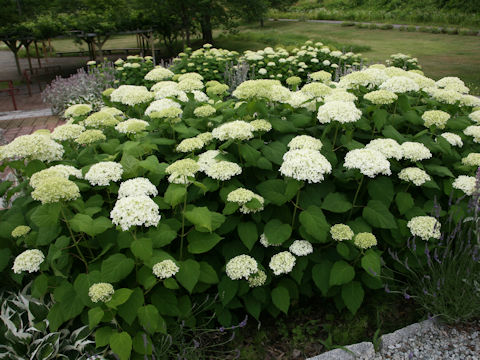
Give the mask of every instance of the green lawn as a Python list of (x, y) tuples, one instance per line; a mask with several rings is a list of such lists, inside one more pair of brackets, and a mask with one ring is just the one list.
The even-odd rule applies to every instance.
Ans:
[[(476, 89), (476, 93), (480, 93), (480, 37), (412, 32), (401, 32), (397, 30), (380, 30), (360, 29), (353, 27), (345, 27), (335, 24), (329, 24), (298, 22), (283, 22), (273, 21), (265, 23), (265, 27), (261, 28), (256, 24), (242, 26), (238, 35), (228, 36), (221, 36), (215, 45), (221, 47), (243, 50), (249, 48), (258, 48), (280, 44), (289, 45), (309, 39), (335, 45), (341, 49), (346, 48), (360, 49), (364, 56), (371, 62), (382, 62), (394, 53), (402, 52), (417, 57), (427, 76), (437, 79), (446, 76), (457, 76)], [(344, 47), (337, 45), (345, 43)]]

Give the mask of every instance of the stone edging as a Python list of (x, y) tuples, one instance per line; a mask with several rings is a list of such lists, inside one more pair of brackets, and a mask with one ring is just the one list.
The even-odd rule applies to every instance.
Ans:
[[(342, 349), (337, 349), (306, 359), (309, 360), (353, 360), (358, 357), (369, 358), (373, 358), (375, 354), (374, 346), (372, 342), (364, 342), (347, 346), (345, 348), (352, 352), (352, 353), (346, 351)], [(435, 326), (436, 324), (435, 320), (431, 319), (422, 322), (413, 324), (389, 334), (381, 336), (380, 341), (380, 350), (396, 345), (403, 340), (428, 330)]]

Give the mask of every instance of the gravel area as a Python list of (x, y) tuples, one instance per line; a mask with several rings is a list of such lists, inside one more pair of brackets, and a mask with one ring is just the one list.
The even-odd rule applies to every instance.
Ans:
[[(411, 359), (440, 360), (444, 359), (467, 360), (480, 360), (480, 321), (478, 321), (468, 326), (457, 326), (435, 325), (418, 332), (414, 335), (404, 339), (395, 344), (391, 344), (383, 347), (380, 353), (378, 353), (373, 357), (368, 357), (368, 360), (378, 360), (387, 359), (398, 360)], [(367, 356), (361, 358), (367, 360)]]

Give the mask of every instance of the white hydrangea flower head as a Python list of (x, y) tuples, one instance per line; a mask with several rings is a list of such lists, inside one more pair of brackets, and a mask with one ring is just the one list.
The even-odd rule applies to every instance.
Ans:
[(175, 262), (171, 260), (167, 259), (155, 264), (153, 267), (153, 272), (155, 276), (161, 279), (165, 279), (173, 277), (179, 270), (179, 268)]
[(189, 184), (191, 181), (187, 178), (191, 177), (193, 178), (200, 168), (196, 161), (192, 159), (182, 159), (176, 161), (170, 165), (166, 168), (165, 172), (170, 175), (168, 179), (169, 183), (182, 184)]
[(380, 174), (387, 175), (391, 175), (390, 164), (386, 157), (382, 153), (378, 151), (373, 149), (364, 148), (362, 149), (355, 149), (348, 152), (345, 157), (344, 166), (349, 169), (358, 169), (362, 174), (372, 178)]
[(324, 175), (331, 173), (332, 169), (331, 165), (328, 161), (319, 151), (304, 148), (302, 149), (294, 149), (286, 152), (283, 157), (283, 162), (280, 168), (280, 173), (285, 176), (310, 183), (318, 183), (324, 180)]
[(78, 137), (85, 129), (85, 127), (81, 125), (75, 124), (66, 124), (57, 127), (52, 131), (51, 138), (54, 140), (61, 141), (72, 140)]
[(430, 151), (424, 144), (416, 142), (405, 142), (401, 144), (401, 145), (405, 159), (415, 162), (431, 158), (432, 156)]
[(242, 172), (242, 168), (237, 164), (233, 162), (227, 161), (219, 161), (210, 164), (205, 170), (205, 174), (213, 179), (217, 180), (226, 181), (237, 175), (240, 175)]
[(226, 265), (226, 273), (228, 277), (232, 280), (248, 279), (252, 275), (258, 273), (258, 265), (256, 260), (250, 256), (243, 254), (244, 255), (239, 255), (229, 260)]
[(266, 99), (272, 101), (288, 100), (290, 93), (288, 89), (282, 86), (279, 80), (262, 79), (260, 80), (247, 80), (242, 83), (233, 91), (232, 95), (238, 99), (242, 100), (258, 98)]
[(455, 104), (462, 99), (462, 94), (461, 94), (456, 91), (452, 90), (448, 90), (433, 88), (424, 88), (426, 89), (422, 89), (433, 98), (433, 99), (442, 103), (453, 105)]
[(254, 288), (252, 287), (256, 287), (263, 286), (264, 285), (267, 279), (267, 277), (266, 273), (262, 270), (259, 269), (257, 273), (253, 274), (248, 277), (249, 287)]
[(75, 168), (75, 167), (68, 165), (56, 165), (32, 174), (29, 183), (31, 187), (36, 188), (38, 185), (40, 183), (49, 177), (63, 177), (66, 179), (68, 179), (70, 175), (80, 179), (83, 177), (81, 170)]
[(87, 117), (83, 122), (83, 124), (87, 127), (99, 128), (106, 127), (112, 127), (118, 124), (119, 120), (114, 117), (114, 116), (107, 112), (105, 112), (100, 111), (92, 114)]
[(165, 117), (177, 117), (182, 114), (181, 105), (175, 101), (170, 99), (164, 98), (165, 99), (156, 100), (151, 103), (145, 111), (145, 115), (152, 117), (160, 118)]
[(74, 104), (76, 105), (72, 105), (65, 110), (64, 115), (65, 118), (72, 117), (76, 117), (86, 115), (92, 111), (92, 106), (89, 104)]
[(439, 135), (441, 136), (446, 140), (453, 146), (461, 147), (463, 146), (463, 142), (460, 136), (456, 134), (448, 132), (446, 132)]
[(147, 227), (152, 226), (157, 226), (161, 218), (158, 205), (149, 197), (146, 195), (136, 195), (120, 198), (117, 200), (113, 209), (110, 214), (110, 218), (112, 219), (112, 223), (121, 227), (123, 231), (128, 231), (133, 226), (143, 226)]
[[(255, 213), (263, 210), (264, 198), (257, 194), (247, 189), (243, 188), (239, 188), (232, 191), (227, 195), (227, 201), (236, 203), (241, 206), (239, 211), (245, 214), (251, 213)], [(251, 208), (246, 204), (254, 199), (256, 199), (262, 205), (258, 208)]]
[(381, 84), (379, 88), (383, 90), (388, 90), (397, 93), (416, 92), (420, 90), (419, 85), (413, 80), (408, 77), (404, 76), (395, 76), (390, 78)]
[(119, 133), (128, 134), (136, 134), (145, 131), (149, 124), (149, 123), (143, 120), (132, 118), (125, 121), (123, 121), (119, 123), (115, 126), (115, 131), (116, 129)]
[(124, 118), (125, 116), (125, 114), (120, 110), (114, 107), (109, 107), (105, 106), (101, 108), (100, 111), (101, 112), (107, 113), (115, 117), (120, 118)]
[(88, 294), (92, 302), (96, 303), (101, 302), (107, 302), (111, 300), (114, 293), (114, 289), (112, 285), (109, 283), (96, 283), (91, 286), (90, 286)]
[(101, 130), (94, 129), (90, 129), (83, 132), (77, 137), (75, 138), (75, 142), (82, 145), (86, 145), (91, 144), (95, 142), (104, 141), (106, 140), (106, 136), (104, 134)]
[(193, 137), (195, 138), (190, 138), (182, 140), (177, 146), (176, 149), (177, 152), (187, 153), (192, 152), (196, 150), (198, 150), (204, 147), (205, 143), (199, 138), (197, 137)]
[(305, 256), (313, 252), (313, 248), (312, 244), (308, 241), (304, 240), (296, 240), (289, 246), (289, 251), (293, 254), (297, 256)]
[(415, 167), (408, 167), (403, 169), (399, 172), (398, 177), (402, 180), (409, 182), (412, 182), (414, 185), (419, 186), (423, 185), (426, 182), (431, 180), (431, 177), (423, 170), (419, 168)]
[(361, 249), (367, 249), (369, 248), (377, 245), (377, 240), (375, 236), (371, 233), (365, 232), (361, 233), (358, 233), (354, 238), (354, 245)]
[(197, 135), (196, 138), (197, 138), (203, 141), (205, 145), (206, 145), (212, 142), (213, 138), (213, 134), (212, 136), (211, 132), (205, 132)]
[(457, 77), (444, 77), (436, 82), (436, 86), (440, 88), (443, 88), (447, 90), (453, 90), (462, 93), (468, 93), (469, 91), (468, 87), (466, 87), (463, 81)]
[(29, 226), (21, 225), (19, 226), (18, 226), (11, 232), (11, 236), (15, 238), (18, 238), (27, 235), (31, 230), (31, 228)]
[(398, 99), (398, 97), (394, 92), (387, 90), (376, 90), (378, 91), (373, 91), (368, 93), (364, 95), (364, 98), (374, 104), (379, 105), (383, 105), (390, 104), (394, 102)]
[(271, 130), (273, 128), (272, 127), (271, 123), (266, 120), (262, 119), (258, 119), (250, 122), (250, 125), (252, 125), (254, 129), (254, 132), (267, 132)]
[(210, 101), (209, 97), (203, 92), (199, 90), (194, 90), (190, 92), (194, 95), (194, 97), (195, 101), (200, 102), (206, 102)]
[(358, 121), (361, 118), (362, 114), (361, 110), (357, 109), (354, 103), (350, 102), (338, 101), (331, 101), (319, 107), (317, 115), (318, 120), (322, 124), (329, 123), (333, 121), (337, 121), (341, 123), (349, 123)]
[(323, 98), (324, 103), (332, 102), (335, 101), (352, 102), (352, 103), (357, 100), (357, 97), (353, 94), (343, 89), (339, 88), (337, 89), (333, 89), (331, 93), (327, 95)]
[(315, 98), (311, 96), (306, 94), (301, 91), (297, 91), (295, 92), (291, 92), (290, 97), (284, 102), (290, 105), (294, 108), (306, 108), (312, 112), (316, 110), (316, 108), (315, 101), (311, 101)]
[(440, 129), (444, 129), (448, 120), (450, 119), (450, 115), (447, 113), (443, 111), (439, 110), (430, 110), (432, 111), (427, 111), (422, 114), (422, 118), (424, 121), (424, 126), (428, 128), (431, 126), (435, 126)]
[(306, 135), (298, 135), (293, 138), (287, 145), (289, 149), (293, 150), (294, 149), (308, 149), (315, 150), (319, 151), (322, 147), (323, 145), (321, 141), (320, 140), (310, 136)]
[(294, 255), (288, 251), (283, 251), (272, 256), (272, 257), (268, 265), (275, 275), (287, 274), (291, 272), (296, 263), (296, 259)]
[(404, 70), (400, 68), (392, 66), (385, 68), (384, 71), (387, 75), (389, 78), (394, 77), (407, 76), (407, 71)]
[(179, 76), (177, 80), (178, 82), (189, 79), (195, 79), (193, 80), (203, 81), (204, 79), (204, 78), (201, 74), (194, 72), (188, 72), (190, 73), (185, 73)]
[(314, 82), (306, 84), (299, 90), (306, 95), (313, 98), (322, 98), (327, 95), (331, 93), (332, 93), (333, 89), (330, 87), (322, 83), (318, 82)]
[(467, 195), (470, 196), (475, 192), (476, 188), (476, 178), (472, 176), (460, 175), (454, 181), (452, 185), (453, 188), (461, 190)]
[(403, 158), (403, 151), (401, 146), (398, 142), (393, 139), (386, 138), (384, 139), (376, 139), (372, 140), (367, 144), (365, 148), (374, 150), (378, 151), (384, 155), (388, 159), (393, 158), (399, 160)]
[(204, 86), (203, 81), (192, 78), (187, 78), (180, 80), (178, 83), (178, 89), (186, 92), (190, 92), (194, 90), (200, 90), (204, 88)]
[(63, 146), (52, 140), (48, 134), (43, 134), (35, 133), (37, 134), (23, 135), (18, 137), (8, 144), (2, 147), (2, 158), (14, 158), (32, 160), (38, 160), (48, 162), (56, 161), (62, 159), (64, 152)]
[(333, 239), (337, 241), (341, 241), (352, 240), (354, 236), (354, 232), (352, 230), (348, 225), (342, 224), (336, 224), (330, 227), (330, 233)]
[(23, 252), (16, 257), (12, 269), (16, 275), (22, 272), (30, 272), (28, 273), (36, 272), (40, 270), (40, 266), (43, 262), (45, 258), (44, 254), (40, 250), (36, 249), (31, 249)]
[(110, 100), (114, 102), (118, 102), (127, 105), (132, 106), (143, 103), (149, 102), (154, 99), (154, 94), (149, 91), (145, 86), (126, 85), (122, 85), (113, 91), (110, 96)]
[(469, 126), (463, 131), (465, 135), (474, 137), (473, 138), (473, 141), (476, 143), (480, 143), (480, 126), (476, 125), (473, 125)]
[(32, 199), (39, 201), (43, 204), (60, 202), (61, 201), (69, 201), (74, 200), (80, 197), (80, 192), (78, 186), (73, 182), (64, 177), (60, 176), (49, 176), (44, 178), (37, 182), (34, 190), (31, 194)]
[(144, 79), (150, 81), (162, 81), (167, 80), (172, 78), (174, 74), (173, 72), (161, 66), (156, 66), (155, 68), (150, 71), (145, 75)]
[(210, 166), (211, 165), (221, 160), (216, 161), (218, 160), (214, 159), (220, 154), (220, 150), (208, 150), (198, 156), (197, 164), (199, 165), (199, 170), (203, 172), (205, 172)]
[(142, 195), (151, 196), (157, 196), (158, 192), (157, 188), (151, 183), (149, 179), (141, 177), (130, 179), (121, 183), (118, 192), (118, 198), (120, 199), (125, 197)]
[(115, 182), (120, 181), (123, 173), (123, 166), (119, 163), (108, 161), (104, 162), (100, 162), (91, 166), (87, 173), (85, 175), (85, 179), (89, 181), (92, 186), (108, 186), (111, 181)]
[(213, 137), (219, 140), (224, 141), (231, 139), (236, 140), (248, 140), (254, 137), (253, 133), (256, 129), (249, 123), (244, 121), (238, 120), (225, 123), (214, 129), (213, 128), (212, 135)]
[(480, 124), (480, 110), (477, 110), (473, 112), (468, 115), (470, 119), (478, 124)]
[(200, 117), (207, 117), (211, 116), (216, 113), (216, 109), (213, 106), (209, 105), (204, 105), (196, 108), (195, 107), (194, 114), (195, 116)]
[(328, 72), (322, 70), (320, 71), (319, 71), (308, 74), (308, 77), (314, 81), (318, 81), (324, 83), (330, 83), (330, 82), (332, 78), (332, 74)]
[(422, 89), (435, 86), (435, 81), (421, 74), (416, 73), (416, 72), (409, 71), (404, 75), (410, 78), (414, 81), (419, 85), (420, 89)]
[(462, 164), (470, 166), (476, 166), (476, 167), (480, 166), (480, 153), (469, 153), (466, 157), (462, 158)]
[(460, 105), (463, 106), (472, 107), (476, 107), (480, 106), (480, 100), (477, 96), (469, 95), (462, 95), (460, 99)]
[(438, 239), (441, 237), (441, 231), (440, 233), (441, 226), (440, 222), (436, 218), (429, 216), (418, 216), (412, 218), (407, 224), (408, 228), (409, 228), (412, 235), (417, 236), (421, 238), (426, 241), (431, 238)]

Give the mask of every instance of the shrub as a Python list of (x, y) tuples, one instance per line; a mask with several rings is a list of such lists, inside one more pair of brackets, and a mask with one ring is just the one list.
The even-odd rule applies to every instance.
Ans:
[(458, 34), (458, 29), (454, 28), (447, 28), (446, 31), (446, 33), (450, 35), (454, 35)]
[(442, 33), (442, 29), (441, 28), (433, 27), (429, 29), (431, 33), (438, 34)]
[(470, 36), (474, 36), (478, 35), (478, 31), (477, 30), (467, 29), (459, 29), (458, 32), (459, 35)]
[(431, 28), (422, 26), (418, 28), (418, 31), (423, 32), (430, 32), (430, 29)]
[(388, 30), (393, 29), (393, 25), (391, 24), (382, 24), (379, 28), (383, 30)]
[(415, 32), (417, 31), (417, 27), (415, 26), (407, 26), (406, 29), (408, 32)]
[[(277, 317), (306, 298), (331, 302), (339, 310), (355, 314), (366, 299), (382, 288), (382, 263), (392, 264), (385, 252), (390, 249), (403, 256), (411, 233), (420, 236), (432, 254), (439, 245), (438, 232), (428, 215), (436, 203), (441, 206), (440, 223), (467, 210), (467, 200), (449, 207), (449, 196), (461, 190), (470, 193), (470, 177), (480, 163), (475, 127), (470, 126), (479, 119), (471, 107), (480, 105), (478, 100), (450, 89), (466, 90), (461, 79), (449, 78), (436, 82), (415, 72), (377, 67), (344, 75), (337, 84), (310, 82), (294, 93), (277, 81), (265, 79), (243, 82), (232, 93), (208, 91), (223, 84), (200, 80), (201, 74), (176, 74), (170, 81), (157, 83), (149, 93), (145, 87), (122, 85), (103, 99), (110, 107), (92, 114), (87, 106), (67, 110), (73, 120), (54, 135), (58, 142), (44, 133), (22, 136), (0, 149), (4, 165), (16, 169), (24, 180), (17, 187), (25, 191), (0, 217), (2, 281), (19, 284), (33, 280), (32, 291), (36, 297), (51, 296), (56, 300), (47, 317), (52, 332), (70, 321), (95, 328), (96, 346), (107, 346), (123, 360), (133, 353), (140, 358), (159, 336), (171, 334), (179, 323), (196, 318), (191, 307), (209, 295), (219, 295), (220, 302), (214, 306), (216, 320), (225, 328), (240, 322), (246, 312), (257, 320), (268, 315)], [(86, 127), (79, 136), (74, 131)]]
[(341, 23), (341, 25), (342, 27), (346, 27), (355, 26), (355, 22), (349, 21), (345, 21)]

